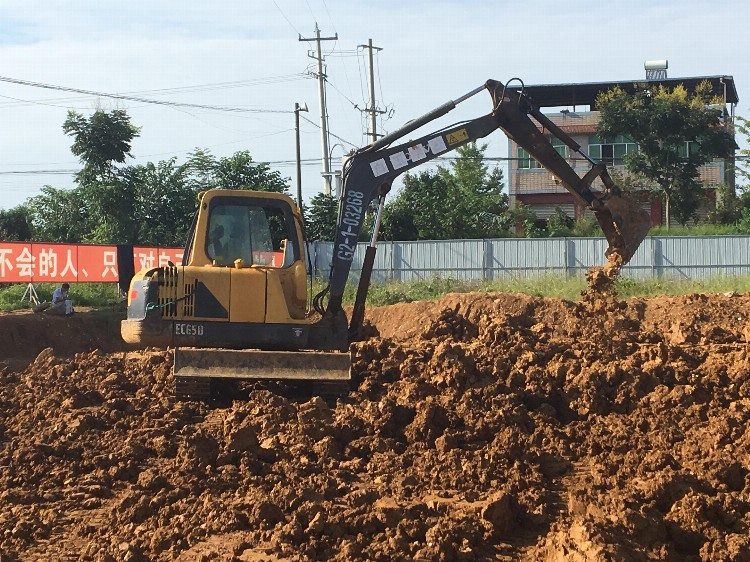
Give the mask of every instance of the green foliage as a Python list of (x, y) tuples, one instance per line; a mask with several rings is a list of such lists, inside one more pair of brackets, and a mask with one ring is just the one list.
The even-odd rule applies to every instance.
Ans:
[(725, 235), (748, 234), (750, 230), (743, 231), (743, 227), (737, 223), (733, 224), (716, 224), (704, 223), (691, 226), (673, 226), (669, 228), (665, 226), (659, 226), (653, 227), (649, 232), (649, 236), (712, 236)]
[(735, 222), (739, 219), (742, 208), (742, 204), (740, 199), (737, 195), (734, 190), (730, 189), (725, 183), (716, 188), (716, 208), (708, 216), (708, 221), (717, 224), (730, 224)]
[(698, 168), (713, 159), (730, 157), (734, 149), (734, 141), (730, 132), (719, 124), (716, 111), (706, 106), (717, 100), (712, 96), (710, 83), (703, 82), (692, 95), (680, 84), (672, 90), (659, 86), (630, 95), (618, 87), (602, 93), (597, 97), (596, 104), (601, 113), (598, 128), (599, 136), (608, 137), (624, 135), (639, 145), (638, 151), (626, 155), (625, 162), (627, 170), (654, 182), (658, 186), (666, 203), (682, 225), (694, 218), (704, 192), (698, 177)]
[(278, 171), (272, 171), (267, 163), (255, 162), (248, 151), (239, 151), (230, 156), (218, 158), (211, 155), (209, 151), (199, 149), (190, 155), (187, 165), (192, 178), (193, 185), (200, 191), (214, 187), (219, 187), (227, 189), (244, 189), (284, 193), (288, 194), (289, 186), (289, 178), (284, 179)]
[(574, 225), (574, 220), (570, 217), (560, 208), (556, 207), (547, 221), (546, 230), (547, 237), (565, 237), (570, 236)]
[(338, 202), (335, 196), (320, 192), (311, 199), (309, 209), (305, 211), (304, 216), (306, 228), (306, 234), (309, 241), (334, 241), (338, 210)]
[(7, 210), (0, 210), (0, 241), (29, 241), (32, 237), (32, 227), (30, 211), (26, 205), (20, 205)]
[[(750, 169), (748, 166), (748, 162), (750, 162), (750, 149), (746, 148), (739, 149), (740, 158), (736, 167), (735, 168), (737, 175), (746, 181), (750, 180)], [(740, 116), (735, 116), (736, 123), (735, 130), (745, 136), (747, 142), (750, 142), (750, 120), (747, 119)]]
[(739, 232), (745, 234), (750, 234), (750, 208), (744, 206), (741, 210), (738, 218), (736, 222), (736, 227)]
[(594, 217), (583, 216), (575, 221), (570, 234), (571, 237), (602, 237), (603, 235), (602, 229), (597, 221)]
[[(119, 296), (119, 290), (116, 284), (108, 283), (71, 284), (70, 297), (73, 302), (74, 307), (103, 307), (118, 304), (121, 300)], [(0, 311), (18, 310), (32, 308), (28, 298), (22, 302), (21, 298), (26, 290), (27, 284), (6, 284), (0, 286)], [(43, 283), (34, 285), (38, 296), (41, 301), (51, 301), (52, 293), (60, 284)]]
[(169, 160), (128, 167), (118, 175), (118, 184), (123, 193), (130, 194), (131, 213), (121, 225), (119, 236), (112, 232), (107, 238), (124, 240), (128, 243), (177, 246), (184, 245), (196, 207), (196, 191), (191, 184), (186, 164), (178, 165), (175, 158)]
[(34, 240), (54, 242), (85, 242), (92, 227), (89, 211), (89, 206), (81, 189), (63, 189), (46, 186), (41, 189), (40, 194), (27, 200), (26, 204), (30, 212), (33, 229)]
[(215, 187), (287, 192), (288, 185), (278, 172), (272, 171), (267, 164), (255, 162), (246, 150), (218, 159), (206, 150), (196, 150), (183, 165), (174, 158), (156, 163), (115, 167), (115, 163), (122, 164), (130, 153), (130, 144), (140, 130), (130, 123), (127, 113), (121, 109), (108, 112), (99, 110), (88, 118), (71, 111), (63, 126), (64, 132), (73, 137), (72, 152), (80, 157), (83, 167), (76, 176), (77, 188), (62, 189), (45, 186), (40, 194), (27, 202), (35, 240), (50, 241), (159, 245), (183, 245), (195, 211), (197, 192)]
[(518, 203), (515, 207), (507, 212), (508, 222), (515, 227), (520, 229), (523, 237), (532, 238), (544, 237), (544, 230), (537, 225), (538, 220), (535, 214), (529, 206)]
[(506, 215), (508, 207), (507, 195), (502, 192), (503, 186), (502, 171), (498, 168), (490, 170), (484, 162), (486, 146), (469, 143), (457, 149), (458, 156), (449, 169), (439, 165), (437, 171), (425, 171), (404, 176), (404, 187), (393, 200), (387, 204), (383, 219), (383, 232), (385, 237), (394, 240), (485, 238), (499, 237), (509, 234), (509, 223)]
[(447, 239), (452, 237), (453, 225), (449, 224), (451, 200), (450, 185), (444, 176), (432, 171), (422, 171), (415, 175), (409, 174), (405, 175), (403, 189), (386, 205), (382, 225), (384, 237), (392, 240)]
[(130, 154), (132, 140), (138, 136), (140, 129), (131, 124), (129, 117), (125, 110), (115, 110), (108, 112), (97, 110), (88, 119), (81, 114), (70, 110), (63, 125), (63, 131), (74, 139), (71, 151), (80, 158), (84, 168), (76, 175), (79, 185), (85, 185), (108, 177), (113, 171), (113, 163), (123, 163)]

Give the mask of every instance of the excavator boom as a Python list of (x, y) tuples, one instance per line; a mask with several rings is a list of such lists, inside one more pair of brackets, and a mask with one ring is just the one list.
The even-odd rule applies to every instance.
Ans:
[[(495, 130), (500, 129), (554, 175), (579, 203), (593, 211), (609, 243), (606, 254), (617, 269), (629, 261), (646, 235), (650, 226), (650, 217), (633, 201), (626, 198), (612, 180), (603, 163), (594, 162), (581, 150), (581, 146), (539, 111), (523, 92), (523, 86), (515, 88), (489, 79), (484, 85), (453, 101), (448, 102), (372, 144), (352, 154), (344, 163), (342, 196), (339, 220), (335, 237), (329, 286), (326, 291), (329, 295), (326, 315), (335, 314), (341, 307), (342, 298), (366, 211), (374, 199), (380, 199), (377, 226), (384, 198), (396, 177), (411, 169), (465, 144), (487, 136)], [(491, 113), (398, 145), (392, 144), (422, 126), (448, 113), (459, 103), (484, 89), (491, 94), (493, 106)], [(375, 254), (377, 227), (366, 253), (350, 327), (350, 336), (355, 337), (364, 316), (364, 304)], [(554, 135), (591, 164), (591, 169), (581, 177), (556, 150), (548, 136)], [(598, 177), (604, 186), (597, 190), (591, 186)]]

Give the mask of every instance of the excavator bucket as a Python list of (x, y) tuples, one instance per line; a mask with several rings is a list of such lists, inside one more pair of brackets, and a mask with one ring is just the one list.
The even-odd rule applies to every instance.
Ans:
[(634, 201), (619, 195), (609, 195), (603, 202), (603, 208), (595, 211), (595, 215), (609, 244), (606, 254), (608, 257), (615, 254), (619, 256), (620, 265), (626, 264), (633, 256), (639, 246), (646, 236), (650, 228), (651, 222), (649, 214)]
[(175, 351), (174, 370), (177, 397), (207, 398), (211, 392), (211, 382), (228, 381), (257, 381), (262, 380), (307, 382), (313, 387), (320, 383), (324, 385), (332, 383), (347, 384), (351, 381), (350, 371), (351, 361), (349, 353), (302, 351), (275, 351), (185, 348), (177, 348)]

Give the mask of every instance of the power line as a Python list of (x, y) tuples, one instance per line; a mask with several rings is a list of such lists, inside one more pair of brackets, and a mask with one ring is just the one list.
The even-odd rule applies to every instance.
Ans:
[[(358, 146), (334, 134), (329, 130), (328, 133), (331, 136), (355, 148), (359, 148)], [(300, 115), (300, 117), (309, 123), (320, 129), (321, 127), (320, 125), (312, 121), (304, 116)]]
[(64, 170), (60, 169), (58, 170), (20, 170), (4, 171), (0, 171), (0, 175), (47, 175), (70, 174), (75, 174), (80, 170)]
[(60, 86), (0, 76), (0, 82), (5, 82), (20, 85), (54, 90), (63, 91), (67, 91), (91, 96), (104, 97), (160, 105), (175, 107), (184, 107), (217, 111), (244, 113), (264, 113), (287, 114), (292, 112), (288, 110), (277, 110), (233, 107), (229, 106), (219, 106), (204, 104), (199, 104), (161, 100), (129, 95), (100, 92), (77, 88)]
[[(21, 175), (24, 174), (28, 175), (41, 174), (60, 174), (75, 173), (79, 170), (57, 169), (55, 170), (22, 170), (0, 171), (0, 174), (5, 175), (17, 174)], [(505, 157), (496, 157), (486, 156), (477, 160), (495, 162), (513, 161), (528, 160), (523, 158)], [(294, 164), (297, 160), (269, 160), (261, 162), (267, 164)], [(461, 158), (460, 156), (440, 156), (429, 161), (455, 161)], [(322, 158), (307, 158), (301, 160), (302, 163), (315, 164), (322, 162)], [(336, 137), (343, 142), (348, 142)], [(576, 159), (582, 161), (585, 159)]]
[(328, 84), (332, 86), (334, 90), (338, 93), (349, 103), (353, 106), (353, 108), (358, 110), (360, 109), (358, 105), (347, 96), (332, 82), (326, 76), (325, 80)]
[[(297, 73), (285, 75), (273, 76), (237, 81), (221, 82), (145, 90), (139, 90), (122, 92), (121, 95), (145, 94), (149, 94), (157, 96), (162, 95), (182, 94), (222, 90), (255, 86), (270, 85), (301, 80), (305, 80), (309, 78), (305, 73)], [(47, 98), (39, 100), (19, 100), (20, 103), (10, 103), (0, 104), (0, 107), (15, 107), (26, 103), (33, 104), (42, 104), (45, 102), (70, 102), (86, 100), (91, 96), (80, 96), (72, 97), (71, 96), (58, 98)], [(9, 99), (19, 99), (9, 97)]]
[(281, 14), (282, 16), (287, 22), (297, 35), (302, 35), (292, 23), (277, 3), (276, 0), (272, 0), (273, 3)]
[(314, 22), (315, 21), (318, 20), (317, 19), (312, 10), (310, 5), (309, 0), (305, 0), (308, 10)]

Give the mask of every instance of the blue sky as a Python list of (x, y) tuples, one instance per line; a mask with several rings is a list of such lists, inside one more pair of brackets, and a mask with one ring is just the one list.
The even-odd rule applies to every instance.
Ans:
[[(306, 56), (309, 44), (297, 41), (298, 33), (310, 38), (317, 20), (325, 36), (338, 33), (339, 41), (325, 43), (329, 78), (328, 99), (332, 132), (354, 145), (365, 144), (362, 115), (352, 106), (365, 104), (364, 56), (356, 47), (371, 38), (384, 50), (377, 55), (377, 98), (394, 113), (382, 126), (388, 131), (491, 78), (504, 80), (517, 75), (530, 84), (642, 78), (644, 59), (668, 58), (670, 77), (733, 74), (740, 98), (737, 114), (750, 116), (749, 7), (747, 0), (591, 2), (425, 1), (252, 0), (223, 2), (171, 1), (66, 1), (4, 0), (0, 5), (0, 76), (107, 92), (142, 92), (143, 96), (190, 103), (237, 106), (291, 111), (296, 101), (308, 103), (308, 118), (318, 123), (317, 83), (306, 74), (314, 62)], [(247, 148), (256, 160), (285, 161), (294, 160), (293, 114), (236, 114), (149, 105), (32, 88), (0, 82), (0, 208), (11, 208), (46, 185), (73, 186), (70, 175), (10, 174), (3, 172), (76, 169), (78, 164), (61, 129), (68, 108), (87, 113), (97, 108), (125, 108), (143, 132), (133, 145), (134, 162), (184, 157), (195, 147), (208, 148), (219, 156)], [(489, 97), (478, 95), (434, 127), (489, 112)], [(302, 121), (302, 158), (320, 158), (319, 130)], [(322, 188), (318, 166), (304, 166), (304, 197), (310, 197)], [(507, 156), (505, 139), (499, 132), (490, 139), (489, 155)], [(351, 146), (332, 139), (332, 152), (337, 159)], [(294, 182), (294, 165), (280, 164), (274, 166)], [(183, 92), (153, 90), (199, 86)]]

